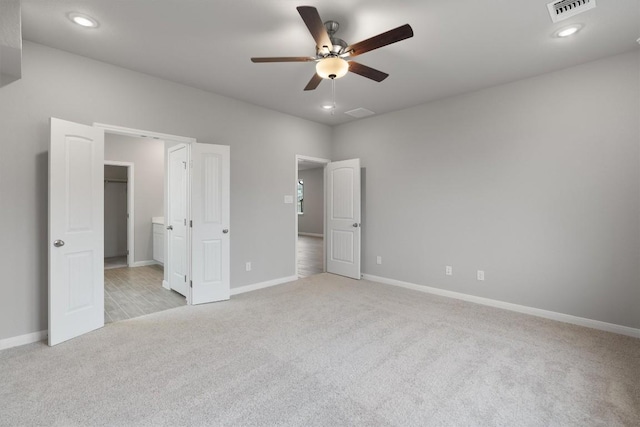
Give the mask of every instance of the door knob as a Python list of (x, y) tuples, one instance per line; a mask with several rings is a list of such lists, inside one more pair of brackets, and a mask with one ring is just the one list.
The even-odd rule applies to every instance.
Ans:
[(56, 247), (60, 247), (64, 246), (65, 242), (62, 240), (55, 240), (53, 243), (54, 246)]
[(168, 230), (173, 230), (173, 226), (171, 225), (170, 225), (165, 228)]
[(224, 229), (221, 231), (225, 234), (226, 234), (230, 231), (228, 229)]
[(354, 223), (352, 226), (356, 228), (359, 227), (359, 223)]

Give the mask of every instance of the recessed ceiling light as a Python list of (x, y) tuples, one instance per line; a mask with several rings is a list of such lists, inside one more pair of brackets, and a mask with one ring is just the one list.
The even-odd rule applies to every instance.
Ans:
[(556, 32), (554, 36), (562, 38), (567, 37), (568, 37), (575, 34), (582, 29), (583, 25), (575, 24), (577, 25), (572, 25), (561, 29)]
[(84, 14), (78, 13), (69, 13), (68, 16), (70, 20), (76, 24), (86, 28), (94, 28), (98, 27), (98, 22), (90, 16)]
[(326, 105), (322, 105), (322, 108), (326, 110), (330, 110), (334, 108), (335, 107), (331, 104), (324, 104)]

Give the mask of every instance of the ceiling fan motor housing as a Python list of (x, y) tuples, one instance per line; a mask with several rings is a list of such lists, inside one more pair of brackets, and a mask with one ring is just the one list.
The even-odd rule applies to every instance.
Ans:
[(333, 46), (330, 53), (337, 55), (343, 53), (347, 46), (347, 43), (343, 40), (339, 38), (335, 37), (335, 33), (339, 30), (340, 24), (336, 21), (330, 20), (323, 23), (329, 36), (331, 42)]
[(337, 21), (329, 20), (323, 23), (329, 36), (333, 36), (338, 30), (339, 28), (339, 24)]

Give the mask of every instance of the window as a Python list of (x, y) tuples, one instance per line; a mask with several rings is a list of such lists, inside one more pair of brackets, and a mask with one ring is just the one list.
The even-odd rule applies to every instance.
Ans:
[(304, 188), (304, 184), (302, 179), (300, 179), (299, 181), (298, 179), (297, 190), (297, 211), (298, 215), (303, 214), (303, 204)]

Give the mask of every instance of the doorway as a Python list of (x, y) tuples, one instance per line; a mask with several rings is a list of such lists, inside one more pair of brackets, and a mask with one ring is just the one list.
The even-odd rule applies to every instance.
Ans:
[(329, 160), (299, 155), (296, 158), (296, 178), (295, 182), (296, 188), (296, 222), (295, 226), (296, 236), (296, 275), (302, 278), (326, 271), (325, 252), (325, 177), (324, 170)]
[(163, 288), (164, 268), (163, 260), (164, 212), (165, 141), (148, 137), (114, 134), (107, 131), (105, 135), (104, 154), (104, 312), (105, 324), (137, 317), (187, 304), (184, 296)]
[[(182, 221), (189, 224), (186, 248), (188, 290), (186, 300), (187, 304), (198, 304), (230, 299), (230, 147), (226, 146), (197, 143), (195, 139), (95, 123), (91, 126), (51, 117), (50, 125), (49, 170), (49, 280), (48, 284), (49, 342), (51, 346), (100, 328), (105, 325), (104, 228), (104, 189), (105, 133), (187, 144), (187, 162), (184, 166), (188, 171), (187, 217)], [(138, 248), (141, 240), (136, 238)], [(161, 184), (162, 178), (154, 184)], [(165, 182), (164, 193), (168, 190)]]
[(134, 182), (133, 163), (116, 161), (105, 161), (104, 172), (104, 269), (127, 267), (133, 265), (134, 241), (133, 213), (134, 209)]

